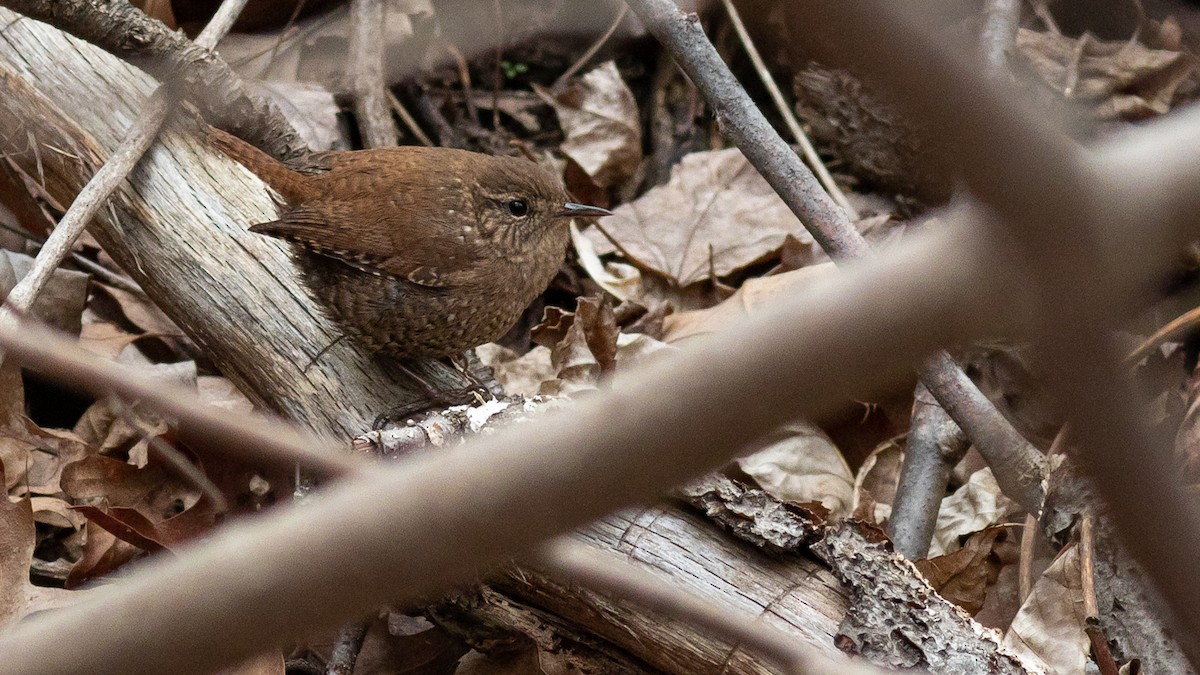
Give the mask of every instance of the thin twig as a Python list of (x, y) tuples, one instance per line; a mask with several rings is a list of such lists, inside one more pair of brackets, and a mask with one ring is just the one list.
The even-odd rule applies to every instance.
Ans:
[(790, 132), (800, 146), (807, 163), (831, 198), (846, 211), (847, 217), (853, 221), (858, 220), (860, 216), (840, 189), (799, 123), (792, 108), (787, 102), (753, 42), (732, 0), (721, 0), (736, 32), (754, 67)]
[(141, 423), (131, 406), (118, 396), (108, 396), (109, 406), (148, 444), (150, 450), (165, 464), (168, 469), (200, 491), (208, 500), (217, 515), (229, 512), (229, 504), (220, 490), (197, 466), (190, 461), (178, 450), (158, 437), (150, 434)]
[[(709, 101), (723, 130), (792, 210), (826, 252), (838, 263), (871, 255), (869, 245), (849, 220), (847, 214), (829, 197), (815, 177), (763, 116), (709, 41), (695, 15), (684, 14), (671, 0), (626, 0), (644, 24), (669, 51)], [(1041, 474), (1043, 470), (1041, 453), (1023, 438), (963, 372), (947, 352), (937, 351), (921, 369), (921, 378), (938, 401), (974, 443), (989, 464), (1003, 492), (1030, 512), (1036, 512), (1042, 504)]]
[[(1007, 311), (1028, 299), (1001, 246), (980, 233), (947, 228), (915, 240), (886, 257), (835, 276), (808, 294), (777, 297), (773, 309), (734, 325), (726, 335), (639, 371), (627, 387), (579, 402), (572, 415), (552, 415), (428, 455), (414, 457), (335, 483), (302, 507), (284, 508), (233, 524), (176, 557), (151, 562), (125, 583), (98, 591), (95, 599), (14, 627), (0, 637), (0, 675), (89, 671), (93, 673), (205, 673), (258, 652), (263, 647), (364, 615), (383, 600), (408, 600), (478, 574), (481, 569), (532, 551), (542, 539), (568, 531), (624, 505), (655, 499), (665, 488), (736, 456), (746, 442), (797, 416), (820, 418), (840, 408), (846, 399), (902, 374), (934, 345), (1019, 327), (1000, 324)], [(0, 343), (25, 364), (57, 379), (78, 380), (76, 371), (46, 366), (60, 361), (59, 341), (49, 342), (41, 331), (0, 330)], [(274, 431), (242, 432), (244, 438), (283, 443)], [(112, 615), (123, 618), (111, 631), (87, 630)], [(72, 650), (61, 649), (61, 635), (72, 635)], [(760, 406), (767, 399), (789, 401), (787, 406)], [(963, 306), (987, 307), (989, 311), (962, 312)], [(156, 648), (170, 640), (170, 651)]]
[(1094, 528), (1091, 513), (1085, 513), (1081, 516), (1079, 535), (1080, 556), (1081, 586), (1085, 615), (1089, 617), (1098, 617), (1098, 605), (1095, 588), (1095, 577)]
[(190, 41), (181, 33), (171, 31), (127, 2), (94, 2), (90, 0), (3, 0), (3, 6), (72, 34), (140, 67), (165, 83), (170, 83), (198, 107), (209, 122), (221, 124), (277, 157), (288, 158), (309, 152), (299, 136), (272, 102), (251, 96), (242, 81), (225, 62), (211, 51), (212, 45), (205, 47)]
[(1079, 550), (1081, 585), (1085, 615), (1085, 631), (1092, 645), (1096, 663), (1101, 675), (1119, 675), (1119, 669), (1108, 646), (1108, 641), (1100, 621), (1099, 610), (1095, 587), (1095, 539), (1092, 513), (1084, 513), (1080, 521), (1079, 538)]
[(627, 15), (629, 9), (627, 5), (622, 4), (613, 20), (607, 28), (580, 57), (555, 80), (551, 87), (553, 91), (561, 90), (565, 83), (593, 58), (615, 33)]
[[(70, 255), (73, 262), (85, 271), (99, 278), (102, 283), (131, 293), (146, 299), (145, 291), (131, 279), (112, 270), (73, 250)], [(40, 248), (45, 243), (45, 239), (23, 229), (0, 222), (0, 228), (24, 238), (31, 242)]]
[(1160, 328), (1153, 334), (1144, 340), (1124, 358), (1126, 366), (1132, 367), (1165, 342), (1176, 340), (1181, 338), (1200, 324), (1200, 308), (1196, 308), (1186, 312)]
[(21, 322), (14, 326), (0, 327), (0, 347), (11, 350), (12, 356), (35, 370), (101, 397), (111, 395), (138, 400), (178, 420), (181, 433), (205, 442), (207, 448), (243, 459), (254, 459), (274, 466), (291, 467), (299, 465), (319, 477), (338, 477), (357, 471), (358, 465), (332, 444), (301, 435), (292, 427), (256, 416), (242, 416), (208, 406), (192, 392), (133, 374), (120, 364), (102, 359), (85, 351), (74, 342), (51, 331), (28, 322)]
[(386, 89), (385, 93), (393, 111), (398, 115), (405, 126), (419, 142), (426, 146), (431, 147), (435, 145), (403, 104), (390, 89)]

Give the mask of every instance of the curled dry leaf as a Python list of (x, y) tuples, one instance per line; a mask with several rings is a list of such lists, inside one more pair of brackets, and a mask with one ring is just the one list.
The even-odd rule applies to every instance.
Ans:
[(1083, 673), (1088, 657), (1090, 642), (1084, 630), (1085, 617), (1081, 579), (1081, 567), (1078, 546), (1072, 546), (1057, 559), (1036, 582), (1030, 594), (1014, 619), (1004, 639), (1004, 645), (1021, 656), (1026, 662), (1041, 665), (1048, 673)]
[(772, 276), (748, 279), (733, 295), (714, 307), (677, 313), (665, 317), (663, 323), (664, 331), (663, 340), (668, 343), (678, 343), (720, 331), (749, 317), (764, 303), (780, 295), (792, 295), (802, 291), (818, 280), (835, 271), (834, 265), (830, 262)]
[(514, 352), (494, 343), (490, 343), (476, 348), (476, 352), (483, 364), (493, 369), (495, 379), (508, 395), (534, 396), (538, 394), (541, 383), (554, 377), (555, 371), (551, 361), (549, 348), (539, 345), (524, 355), (518, 357)]
[(942, 596), (973, 614), (979, 611), (983, 606), (989, 584), (995, 581), (1000, 565), (991, 553), (997, 541), (1007, 535), (1007, 527), (990, 527), (971, 536), (962, 548), (950, 554), (913, 562), (923, 575)]
[[(0, 629), (23, 618), (33, 612), (67, 605), (78, 599), (81, 595), (60, 589), (38, 587), (29, 583), (29, 571), (35, 547), (34, 509), (29, 499), (11, 500), (5, 496), (0, 501)], [(0, 483), (4, 477), (4, 466), (0, 464)]]
[[(897, 437), (878, 445), (863, 462), (855, 478), (854, 487), (854, 509), (857, 516), (876, 524), (884, 522), (891, 514), (891, 505), (895, 495), (901, 463), (904, 455), (903, 448)], [(864, 513), (859, 513), (860, 507)]]
[(1077, 38), (1021, 28), (1018, 36), (1016, 53), (1037, 75), (1045, 86), (1067, 99), (1088, 102), (1094, 117), (1101, 120), (1118, 119), (1136, 119), (1167, 112), (1177, 89), (1193, 73), (1193, 61), (1183, 52), (1151, 49), (1137, 42), (1127, 41), (1103, 42), (1087, 35)]
[(853, 500), (853, 476), (837, 448), (818, 426), (806, 422), (797, 422), (782, 427), (776, 434), (777, 440), (751, 455), (737, 460), (738, 466), (749, 475), (768, 493), (780, 500), (800, 503), (820, 502), (835, 519), (849, 514)]
[(986, 468), (975, 472), (966, 484), (942, 501), (929, 551), (931, 557), (944, 555), (960, 548), (959, 539), (964, 536), (1004, 522), (1007, 517), (1020, 511), (1020, 507), (1002, 494), (990, 469)]
[[(801, 245), (809, 247), (812, 262), (818, 260), (818, 249), (811, 236), (773, 190), (736, 148), (688, 154), (672, 171), (668, 184), (654, 188), (633, 202), (619, 207), (603, 223), (604, 230), (637, 265), (662, 275), (679, 287), (727, 275), (772, 256), (790, 233)], [(586, 233), (593, 241), (599, 254), (607, 254), (619, 249), (594, 228)]]
[(619, 187), (634, 175), (640, 163), (642, 146), (641, 121), (636, 102), (613, 61), (607, 61), (574, 81), (562, 91), (556, 93), (535, 84), (535, 91), (554, 108), (566, 138), (561, 147), (562, 152), (571, 159), (601, 188)]
[(615, 262), (604, 263), (596, 252), (594, 243), (580, 232), (573, 221), (570, 226), (571, 240), (579, 262), (588, 276), (604, 290), (622, 302), (640, 297), (641, 293), (641, 275), (637, 268), (631, 265)]

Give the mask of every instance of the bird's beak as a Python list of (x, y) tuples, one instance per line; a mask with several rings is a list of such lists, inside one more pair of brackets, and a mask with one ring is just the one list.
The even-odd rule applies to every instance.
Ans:
[(593, 217), (610, 216), (614, 214), (610, 211), (603, 208), (575, 203), (565, 203), (562, 210), (556, 214), (556, 217), (576, 218), (579, 217)]

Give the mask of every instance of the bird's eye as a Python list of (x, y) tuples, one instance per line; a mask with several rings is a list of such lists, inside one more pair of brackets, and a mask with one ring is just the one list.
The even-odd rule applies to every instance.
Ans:
[(506, 202), (505, 207), (509, 214), (518, 218), (525, 217), (528, 213), (529, 209), (527, 202), (523, 200), (515, 199)]

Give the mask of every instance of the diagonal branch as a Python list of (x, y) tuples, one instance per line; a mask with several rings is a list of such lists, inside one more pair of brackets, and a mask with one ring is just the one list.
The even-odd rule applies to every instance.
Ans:
[(183, 34), (168, 30), (162, 23), (150, 18), (125, 0), (0, 0), (0, 5), (53, 26), (91, 43), (141, 68), (161, 81), (174, 87), (199, 108), (207, 120), (223, 127), (279, 158), (289, 158), (306, 152), (303, 142), (272, 102), (249, 95), (241, 80), (217, 54), (188, 40)]
[[(721, 127), (835, 261), (842, 262), (870, 255), (869, 246), (841, 210), (828, 196), (814, 176), (777, 133), (737, 81), (705, 35), (697, 17), (681, 12), (672, 0), (626, 0), (646, 26), (670, 52), (709, 101)], [(1043, 464), (1042, 455), (1012, 427), (945, 352), (939, 352), (923, 367), (920, 378), (954, 421), (963, 429), (988, 462), (1003, 492), (1032, 514), (1041, 509)]]

